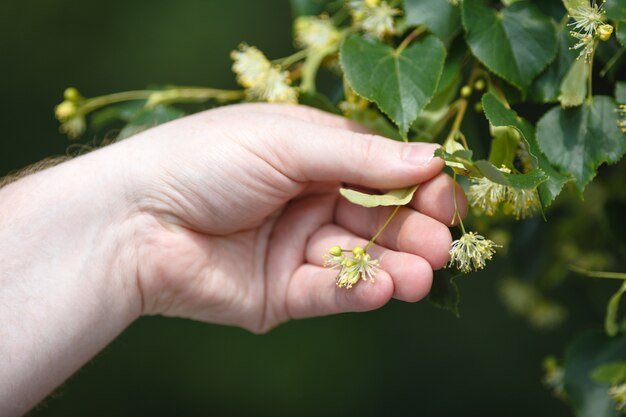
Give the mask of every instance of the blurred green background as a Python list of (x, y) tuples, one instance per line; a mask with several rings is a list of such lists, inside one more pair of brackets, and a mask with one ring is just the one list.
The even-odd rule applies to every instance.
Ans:
[[(568, 324), (553, 333), (535, 333), (520, 319), (511, 318), (499, 302), (494, 283), (508, 261), (501, 257), (487, 273), (478, 273), (459, 280), (462, 292), (461, 320), (424, 302), (412, 304), (392, 302), (379, 311), (291, 322), (259, 337), (239, 329), (157, 317), (142, 318), (34, 411), (31, 416), (217, 416), (338, 415), (381, 416), (385, 415), (448, 416), (569, 416), (569, 410), (541, 386), (541, 358), (550, 353), (559, 355), (578, 329), (602, 323), (602, 311), (570, 313)], [(59, 131), (51, 109), (62, 100), (62, 89), (72, 85), (88, 96), (144, 87), (151, 84), (205, 85), (229, 89), (235, 86), (228, 54), (242, 40), (258, 46), (272, 58), (292, 53), (290, 9), (287, 0), (232, 0), (228, 1), (190, 0), (79, 1), (59, 0), (4, 1), (0, 3), (1, 105), (0, 176), (53, 154), (64, 154), (70, 142)], [(581, 295), (575, 292), (569, 296), (574, 300)]]

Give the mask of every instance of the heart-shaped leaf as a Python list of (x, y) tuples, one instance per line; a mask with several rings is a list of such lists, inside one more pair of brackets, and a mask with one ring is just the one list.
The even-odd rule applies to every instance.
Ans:
[(462, 18), (466, 33), (467, 42), (474, 55), (489, 69), (515, 86), (523, 90), (527, 88), (531, 82), (554, 58), (557, 52), (557, 42), (555, 26), (537, 7), (527, 1), (519, 1), (499, 11), (486, 5), (486, 0), (464, 0), (462, 4)]
[(407, 26), (413, 26), (424, 25), (433, 33), (438, 36), (441, 40), (449, 44), (459, 32), (461, 28), (459, 7), (454, 5), (450, 1), (432, 0), (404, 0), (405, 20)]
[(396, 50), (375, 39), (352, 35), (345, 40), (341, 48), (340, 61), (346, 78), (356, 93), (365, 98), (376, 103), (381, 110), (391, 118), (398, 127), (402, 136), (406, 137), (409, 128), (420, 112), (432, 98), (436, 90), (445, 59), (446, 52), (442, 43), (437, 37), (430, 35), (414, 42), (402, 50)]
[(411, 187), (393, 190), (383, 195), (373, 195), (364, 193), (357, 191), (344, 188), (340, 188), (340, 194), (352, 203), (368, 208), (380, 206), (395, 206), (408, 204), (411, 200), (419, 185), (416, 185)]
[(618, 122), (617, 104), (612, 98), (603, 96), (596, 96), (591, 103), (585, 103), (579, 107), (568, 109), (557, 107), (553, 108), (540, 119), (537, 126), (537, 141), (541, 150), (552, 164), (571, 174), (574, 178), (576, 188), (582, 193), (586, 185), (595, 177), (597, 169), (603, 162), (612, 163), (618, 162), (626, 151), (626, 138), (619, 129)]

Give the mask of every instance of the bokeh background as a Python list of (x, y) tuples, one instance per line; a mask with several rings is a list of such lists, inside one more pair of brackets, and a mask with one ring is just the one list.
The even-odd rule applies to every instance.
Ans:
[[(577, 331), (602, 324), (602, 311), (570, 311), (569, 321), (555, 332), (537, 333), (522, 320), (510, 317), (498, 299), (494, 283), (511, 259), (499, 258), (489, 270), (460, 279), (462, 295), (460, 319), (423, 301), (416, 304), (393, 302), (375, 312), (327, 317), (287, 323), (265, 335), (253, 335), (243, 330), (176, 319), (152, 317), (141, 318), (34, 411), (32, 417), (75, 416), (331, 416), (338, 415), (381, 416), (393, 415), (440, 416), (569, 416), (571, 412), (541, 385), (541, 360), (548, 354), (560, 354)], [(0, 4), (0, 176), (50, 155), (64, 154), (70, 142), (59, 133), (52, 107), (61, 101), (64, 87), (74, 86), (87, 96), (145, 87), (152, 84), (204, 85), (222, 88), (236, 87), (230, 69), (229, 52), (242, 40), (258, 46), (272, 58), (292, 53), (290, 8), (287, 0), (110, 0), (105, 2), (90, 0), (3, 0)], [(579, 292), (563, 295), (575, 301)]]

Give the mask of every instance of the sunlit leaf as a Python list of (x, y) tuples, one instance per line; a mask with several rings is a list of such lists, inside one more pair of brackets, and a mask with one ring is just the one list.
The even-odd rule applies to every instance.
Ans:
[(364, 207), (393, 206), (404, 205), (409, 203), (418, 187), (417, 185), (411, 187), (394, 190), (382, 195), (376, 195), (368, 194), (353, 190), (344, 188), (340, 188), (340, 194), (353, 203)]

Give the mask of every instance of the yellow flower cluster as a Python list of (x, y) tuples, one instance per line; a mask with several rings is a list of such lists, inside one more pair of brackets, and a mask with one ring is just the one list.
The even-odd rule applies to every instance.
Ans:
[(572, 10), (570, 16), (574, 21), (568, 25), (572, 27), (570, 35), (579, 41), (571, 49), (581, 50), (577, 59), (584, 58), (585, 62), (590, 62), (594, 53), (596, 38), (606, 42), (610, 38), (614, 28), (608, 24), (604, 24), (605, 16), (605, 11), (601, 9), (604, 4), (599, 5), (593, 0), (593, 4), (583, 4)]
[(320, 50), (325, 49), (333, 49), (338, 47), (341, 37), (339, 32), (327, 16), (324, 15), (319, 17), (311, 16), (301, 16), (296, 19), (294, 25), (295, 39), (296, 43), (299, 47), (316, 49)]
[(242, 86), (246, 88), (246, 94), (249, 100), (286, 103), (297, 103), (297, 90), (291, 86), (291, 81), (289, 77), (289, 72), (283, 71), (277, 66), (272, 65), (271, 63), (261, 51), (254, 47), (246, 44), (241, 44), (238, 49), (231, 52), (231, 59), (234, 61), (232, 69), (237, 74), (237, 80)]
[(379, 268), (379, 264), (378, 260), (374, 259), (360, 246), (354, 247), (351, 251), (351, 256), (344, 255), (344, 250), (338, 246), (333, 246), (324, 256), (324, 266), (330, 269), (339, 269), (340, 271), (336, 279), (336, 285), (340, 288), (344, 287), (348, 289), (352, 288), (361, 279), (365, 281), (370, 280), (373, 282), (376, 274)]
[(448, 266), (454, 266), (461, 272), (466, 273), (484, 268), (487, 260), (491, 260), (495, 252), (495, 248), (500, 246), (491, 241), (473, 232), (464, 233), (460, 239), (454, 241), (449, 252), (450, 256), (450, 261)]
[(391, 7), (386, 1), (376, 0), (351, 0), (349, 3), (353, 20), (356, 26), (366, 32), (371, 34), (382, 40), (385, 36), (395, 34), (396, 30), (394, 21), (394, 17), (400, 14), (400, 10)]
[(64, 101), (55, 107), (55, 115), (57, 119), (61, 124), (59, 129), (61, 133), (65, 134), (69, 137), (73, 139), (77, 138), (82, 135), (86, 128), (86, 122), (85, 115), (81, 107), (81, 105), (84, 99), (75, 88), (69, 87), (64, 92)]
[[(516, 219), (523, 219), (531, 216), (541, 207), (538, 193), (536, 189), (519, 189), (493, 182), (484, 176), (483, 178), (471, 178), (473, 183), (469, 188), (467, 193), (468, 201), (472, 207), (476, 207), (483, 211), (486, 215), (491, 216), (497, 212), (500, 203), (504, 203), (504, 212), (508, 214), (513, 214)], [(502, 167), (499, 171), (510, 173), (511, 171), (507, 167)]]

